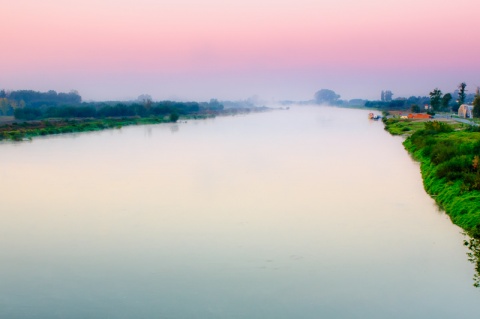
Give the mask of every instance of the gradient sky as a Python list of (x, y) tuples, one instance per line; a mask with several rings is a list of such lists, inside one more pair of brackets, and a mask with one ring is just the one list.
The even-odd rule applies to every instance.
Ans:
[(149, 94), (155, 99), (207, 100), (211, 98), (228, 99), (243, 99), (256, 94), (267, 100), (306, 100), (312, 98), (315, 91), (325, 87), (334, 90), (345, 99), (358, 98), (379, 99), (381, 89), (392, 89), (394, 96), (427, 95), (435, 86), (446, 92), (453, 91), (462, 80), (472, 93), (480, 83), (480, 44), (478, 33), (480, 29), (480, 0), (247, 0), (238, 1), (218, 0), (42, 0), (0, 0), (2, 15), (0, 22), (2, 46), (0, 50), (0, 88), (68, 91), (77, 89), (85, 100), (97, 100), (134, 98), (143, 93)]

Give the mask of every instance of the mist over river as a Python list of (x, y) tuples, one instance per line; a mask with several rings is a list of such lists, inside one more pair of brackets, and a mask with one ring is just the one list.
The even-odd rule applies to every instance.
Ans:
[(480, 312), (480, 290), (473, 287), (473, 265), (468, 262), (461, 229), (455, 226), (424, 191), (419, 166), (404, 149), (401, 137), (393, 137), (383, 130), (383, 123), (367, 120), (368, 111), (342, 108), (294, 106), (287, 110), (169, 124), (124, 127), (116, 130), (35, 138), (30, 142), (0, 144), (0, 318), (114, 318), (240, 318), (244, 319), (321, 318), (402, 318), (476, 318)]

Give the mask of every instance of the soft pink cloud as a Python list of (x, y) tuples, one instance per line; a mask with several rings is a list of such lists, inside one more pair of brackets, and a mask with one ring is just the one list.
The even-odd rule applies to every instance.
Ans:
[(70, 77), (80, 74), (109, 76), (116, 74), (174, 75), (178, 77), (209, 76), (245, 76), (250, 73), (252, 77), (274, 73), (284, 75), (311, 72), (347, 73), (356, 78), (362, 71), (367, 78), (371, 74), (394, 74), (406, 70), (432, 72), (441, 69), (461, 75), (467, 70), (480, 70), (480, 44), (474, 39), (480, 23), (475, 14), (480, 11), (480, 4), (477, 0), (437, 1), (390, 0), (370, 1), (339, 0), (335, 1), (292, 0), (196, 1), (191, 0), (171, 1), (137, 0), (99, 1), (17, 0), (3, 6), (4, 15), (0, 23), (3, 45), (0, 62), (0, 67), (3, 71), (0, 80), (8, 86), (8, 78), (17, 78), (22, 75), (49, 74), (51, 79)]

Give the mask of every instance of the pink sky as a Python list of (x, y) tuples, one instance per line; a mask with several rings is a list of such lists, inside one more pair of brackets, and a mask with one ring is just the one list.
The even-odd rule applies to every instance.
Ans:
[(367, 0), (363, 1), (345, 0), (245, 0), (241, 1), (147, 0), (71, 0), (17, 0), (2, 4), (0, 66), (0, 88), (68, 91), (76, 88), (85, 99), (116, 99), (133, 98), (143, 93), (151, 94), (156, 99), (176, 98), (197, 100), (246, 98), (255, 94), (267, 99), (310, 99), (317, 89), (332, 88), (344, 98), (378, 98), (382, 89), (391, 89), (396, 96), (425, 95), (435, 87), (452, 92), (458, 83), (465, 81), (472, 92), (480, 83), (480, 44), (478, 40), (480, 1), (476, 0)]

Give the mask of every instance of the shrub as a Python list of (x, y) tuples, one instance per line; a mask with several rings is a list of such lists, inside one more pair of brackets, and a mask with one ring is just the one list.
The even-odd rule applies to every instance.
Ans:
[(440, 178), (446, 177), (448, 181), (453, 181), (457, 179), (461, 179), (463, 174), (468, 173), (472, 171), (471, 165), (472, 161), (471, 157), (465, 155), (461, 156), (455, 157), (449, 160), (442, 163), (437, 166), (436, 175)]
[(437, 164), (444, 162), (450, 159), (456, 155), (458, 154), (457, 146), (456, 145), (453, 141), (449, 140), (444, 140), (446, 141), (441, 141), (437, 143), (432, 148), (430, 156), (431, 158), (432, 163)]
[(452, 132), (453, 131), (453, 127), (450, 125), (446, 123), (437, 121), (427, 121), (429, 122), (425, 122), (425, 130), (431, 134), (448, 132)]

